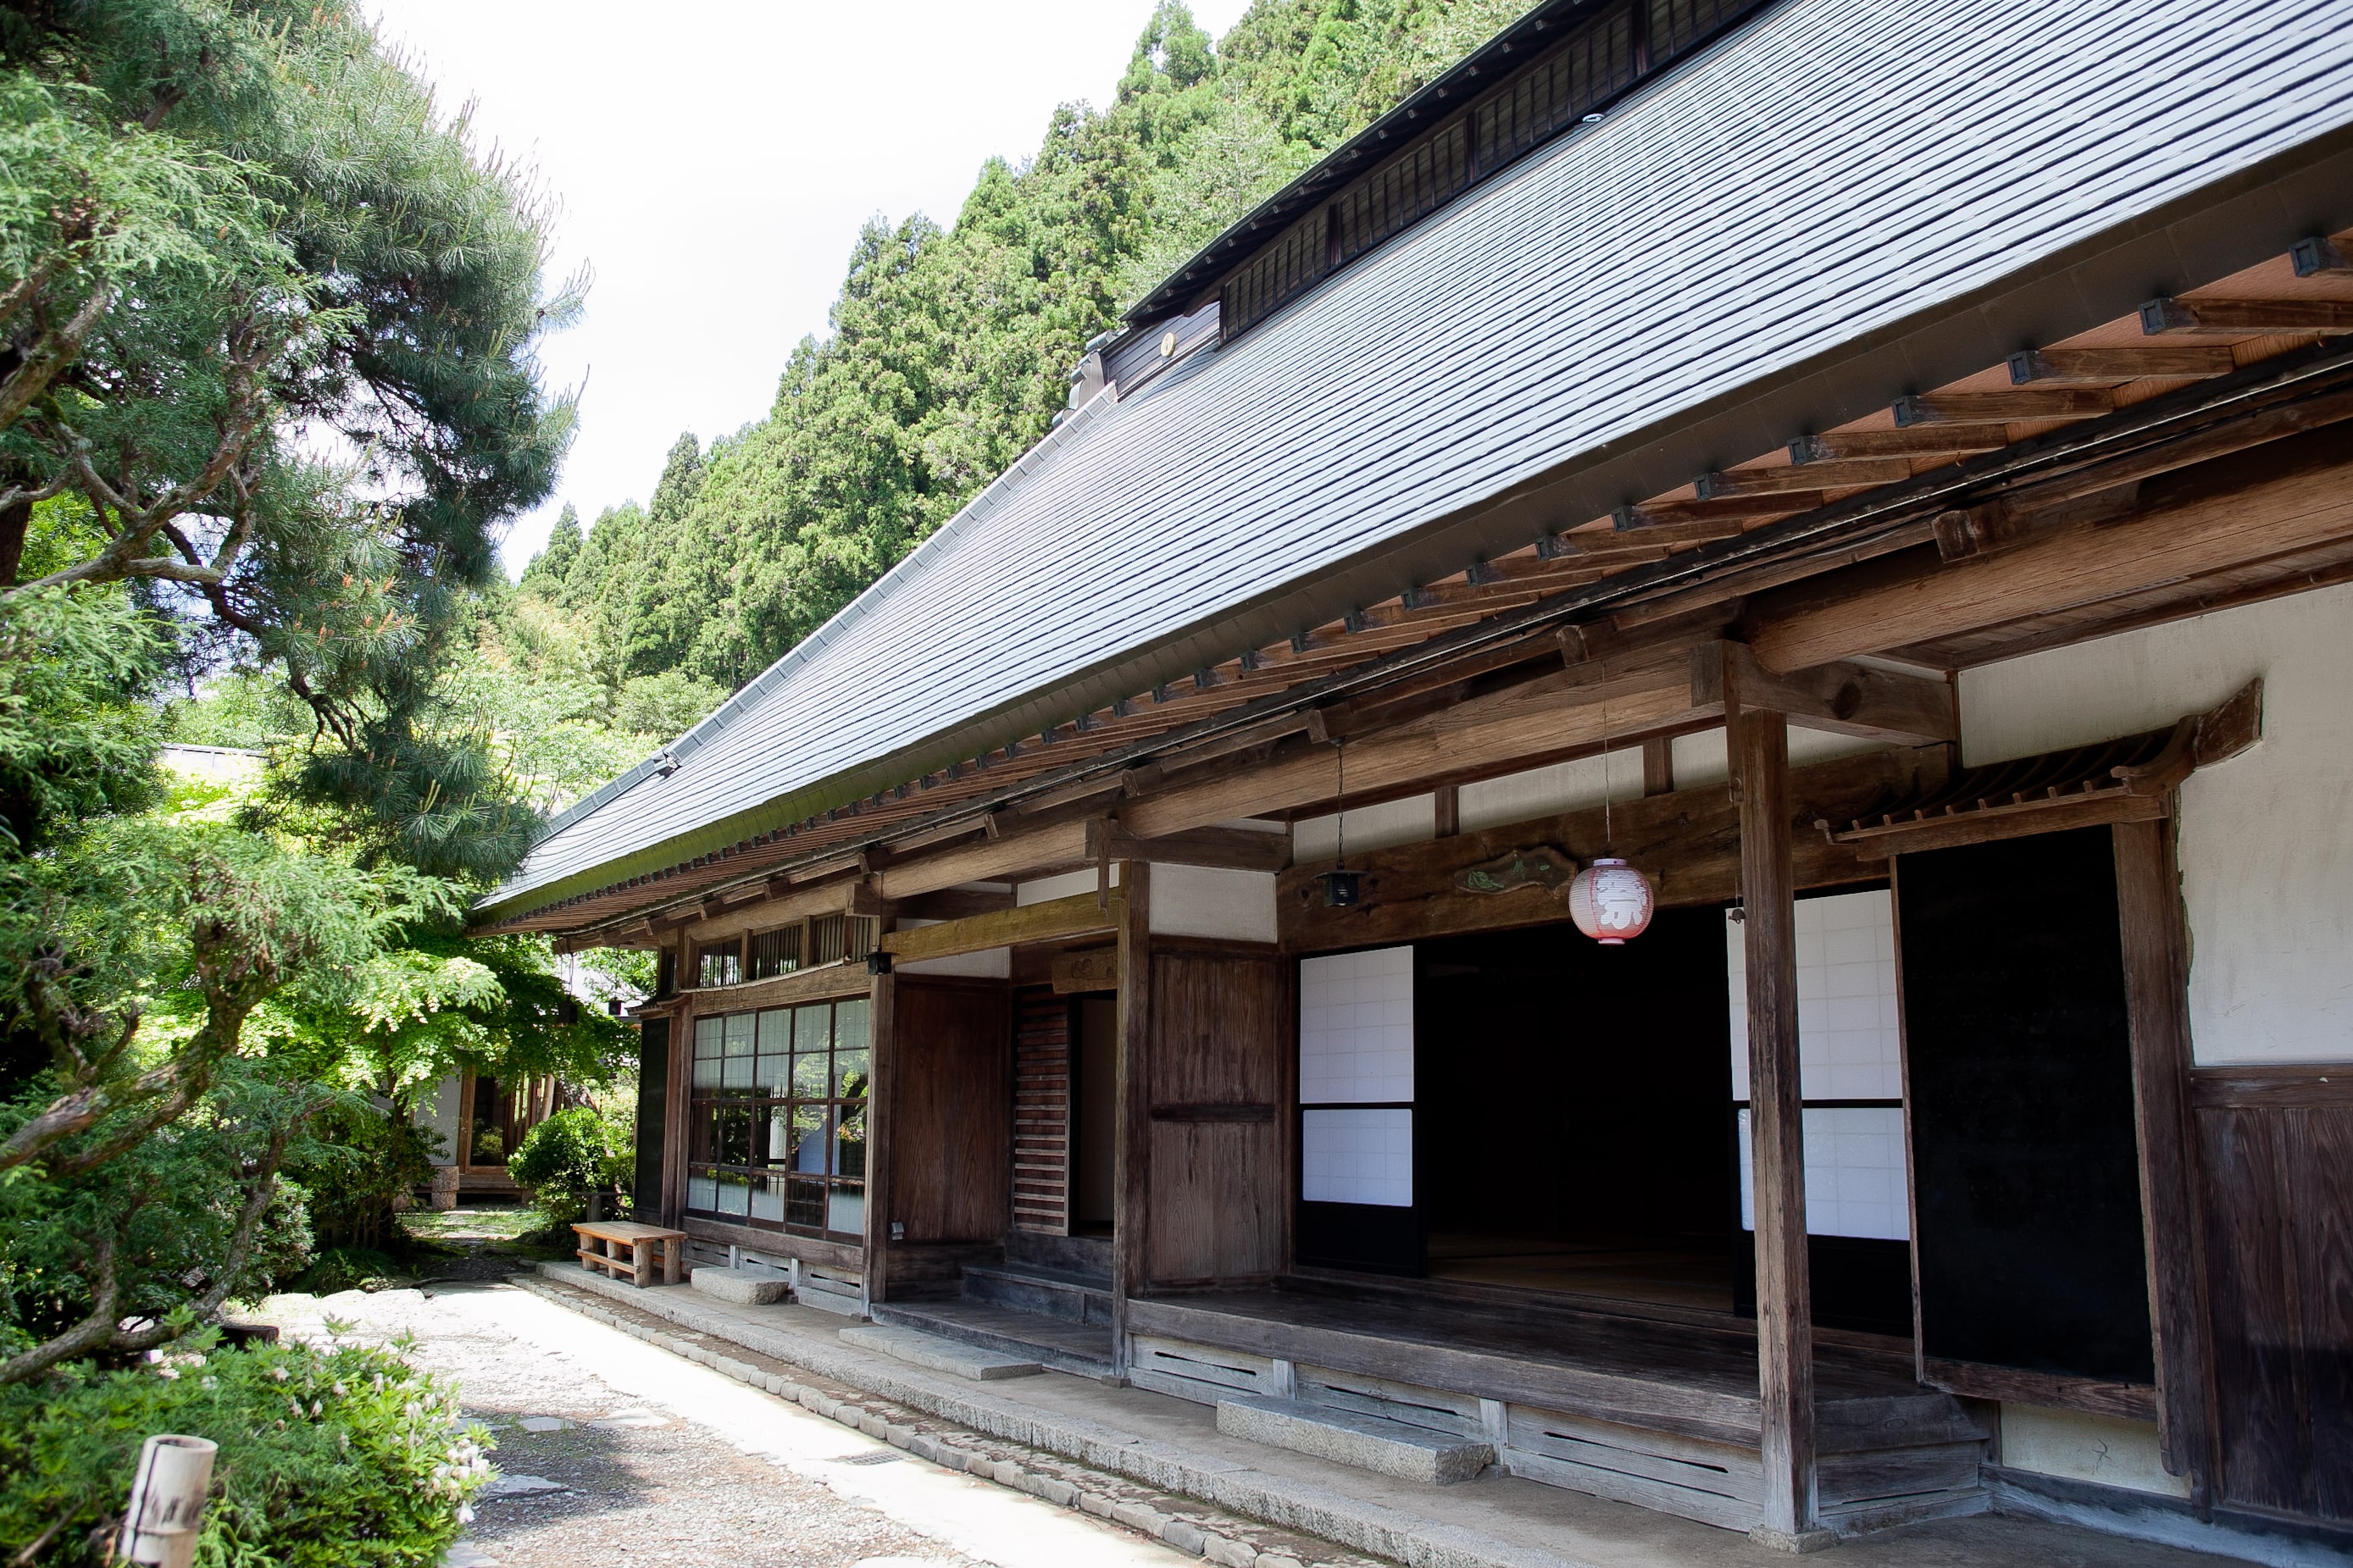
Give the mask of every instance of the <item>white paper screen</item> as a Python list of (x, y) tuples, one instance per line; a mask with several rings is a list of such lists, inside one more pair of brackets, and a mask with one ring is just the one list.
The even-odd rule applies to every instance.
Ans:
[(1413, 957), (1410, 946), (1307, 959), (1301, 962), (1300, 1100), (1303, 1107), (1302, 1131), (1302, 1198), (1306, 1201), (1410, 1207), (1413, 1202), (1413, 1111), (1405, 1104), (1414, 1098)]
[(1411, 1207), (1412, 1202), (1412, 1110), (1400, 1109), (1351, 1110), (1313, 1110), (1303, 1112), (1302, 1157), (1302, 1197), (1306, 1201)]
[[(1808, 1229), (1810, 1234), (1903, 1240), (1909, 1235), (1900, 1041), (1892, 896), (1884, 889), (1798, 900), (1795, 906), (1801, 1095), (1808, 1100), (1885, 1100), (1880, 1106), (1807, 1106), (1803, 1113)], [(1748, 1098), (1749, 1071), (1743, 925), (1726, 921), (1728, 996), (1735, 1100)], [(1742, 1224), (1753, 1229), (1754, 1200), (1749, 1112), (1738, 1116)]]
[[(1892, 900), (1883, 889), (1799, 900), (1795, 905), (1801, 1093), (1806, 1100), (1901, 1100), (1902, 1083)], [(1734, 1100), (1746, 1101), (1749, 1093), (1744, 925), (1727, 921), (1727, 966)]]
[[(1810, 1234), (1904, 1240), (1909, 1236), (1903, 1114), (1896, 1107), (1807, 1108), (1803, 1112), (1807, 1227)], [(1743, 1228), (1754, 1229), (1753, 1158), (1749, 1110), (1738, 1112)]]
[(1398, 948), (1307, 959), (1301, 962), (1300, 1099), (1303, 1105), (1410, 1101), (1414, 1097), (1412, 948)]

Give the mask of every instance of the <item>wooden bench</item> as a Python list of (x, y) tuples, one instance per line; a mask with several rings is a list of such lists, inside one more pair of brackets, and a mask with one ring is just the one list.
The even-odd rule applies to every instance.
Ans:
[(614, 1278), (627, 1278), (640, 1288), (651, 1282), (651, 1274), (659, 1267), (663, 1283), (675, 1284), (681, 1282), (686, 1233), (635, 1222), (598, 1221), (573, 1225), (579, 1240), (578, 1256), (584, 1266), (602, 1269)]

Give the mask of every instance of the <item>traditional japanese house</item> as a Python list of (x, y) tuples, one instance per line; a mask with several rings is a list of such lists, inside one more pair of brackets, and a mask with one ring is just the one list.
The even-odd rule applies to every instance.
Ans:
[[(641, 1196), (706, 1246), (796, 1265), (805, 1296), (1219, 1405), (1221, 1423), (1274, 1443), (1336, 1410), (1479, 1464), (1804, 1545), (1901, 1521), (2009, 1506), (2283, 1558), (2353, 1543), (2353, 27), (2317, 0), (1897, 5), (1862, 0), (1549, 0), (1224, 233), (1086, 355), (1059, 427), (872, 589), (666, 752), (558, 818), (480, 924), (661, 952), (646, 1021)], [(1601, 858), (1630, 861), (1656, 900), (1647, 931), (1605, 946), (1571, 923), (1574, 878)]]

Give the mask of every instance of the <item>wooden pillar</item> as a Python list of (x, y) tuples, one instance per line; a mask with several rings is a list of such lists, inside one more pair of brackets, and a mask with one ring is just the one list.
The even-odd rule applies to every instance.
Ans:
[(687, 1169), (691, 1150), (692, 1065), (694, 1051), (694, 1016), (691, 1005), (674, 1003), (670, 1011), (668, 1089), (664, 1109), (664, 1155), (661, 1185), (660, 1224), (675, 1229), (681, 1225), (687, 1203)]
[(1118, 929), (1117, 1055), (1115, 1074), (1117, 1111), (1114, 1158), (1113, 1314), (1114, 1370), (1124, 1374), (1128, 1367), (1127, 1300), (1147, 1283), (1149, 1206), (1150, 1072), (1149, 1053), (1151, 959), (1148, 920), (1149, 865), (1130, 860), (1123, 866), (1121, 891), (1124, 905)]
[(1831, 1544), (1836, 1537), (1820, 1527), (1817, 1512), (1812, 1348), (1795, 952), (1794, 880), (1786, 718), (1778, 711), (1739, 709), (1732, 699), (1736, 691), (1729, 659), (1725, 670), (1726, 716), (1738, 768), (1754, 1188), (1757, 1338), (1764, 1499), (1758, 1541), (1783, 1550), (1804, 1552)]
[(2188, 962), (2170, 819), (2116, 824), (2112, 826), (2130, 1039), (2161, 1448), (2168, 1471), (2192, 1479), (2193, 1501), (2204, 1501), (2211, 1481), (2208, 1352), (2199, 1284), (2202, 1271), (2188, 1094), (2190, 1047), (2186, 994)]
[(1662, 737), (1644, 742), (1642, 746), (1644, 796), (1670, 794), (1674, 792), (1672, 738)]
[(892, 1123), (898, 1092), (898, 1051), (895, 1023), (895, 974), (885, 973), (873, 977), (871, 989), (870, 1052), (867, 1116), (868, 1152), (865, 1220), (861, 1262), (861, 1278), (867, 1302), (887, 1300), (892, 1177), (896, 1145)]

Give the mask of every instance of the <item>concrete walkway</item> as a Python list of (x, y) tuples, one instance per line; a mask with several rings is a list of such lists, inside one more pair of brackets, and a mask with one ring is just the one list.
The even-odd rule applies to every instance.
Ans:
[[(1219, 1433), (1214, 1409), (1174, 1397), (1053, 1373), (981, 1383), (907, 1363), (845, 1343), (843, 1317), (799, 1306), (732, 1307), (685, 1286), (638, 1289), (553, 1263), (518, 1283), (829, 1415), (849, 1390), (865, 1395), (842, 1418), (913, 1452), (966, 1468), (965, 1455), (1010, 1444), (1018, 1457), (988, 1458), (989, 1473), (1042, 1497), (1102, 1512), (1123, 1483), (1156, 1489), (1158, 1503), (1128, 1503), (1121, 1521), (1218, 1562), (1273, 1568), (1286, 1556), (1302, 1563), (1338, 1561), (1329, 1548), (1281, 1550), (1249, 1540), (1249, 1526), (1201, 1517), (1199, 1506), (1418, 1568), (1774, 1568), (1789, 1561), (1736, 1533), (1509, 1476), (1442, 1486), (1377, 1475)], [(2210, 1568), (2236, 1561), (2031, 1519), (1989, 1515), (1922, 1524), (1842, 1542), (1833, 1560), (1852, 1568)]]
[(494, 1481), (477, 1500), (469, 1538), (448, 1554), (443, 1568), (1181, 1568), (1192, 1559), (1124, 1529), (923, 1460), (530, 1293), (501, 1284), (470, 1282), (322, 1297), (279, 1296), (265, 1304), (267, 1317), (292, 1336), (325, 1338), (332, 1319), (343, 1342), (401, 1342), (406, 1358), (455, 1384), (469, 1418), (489, 1426), (496, 1441)]

